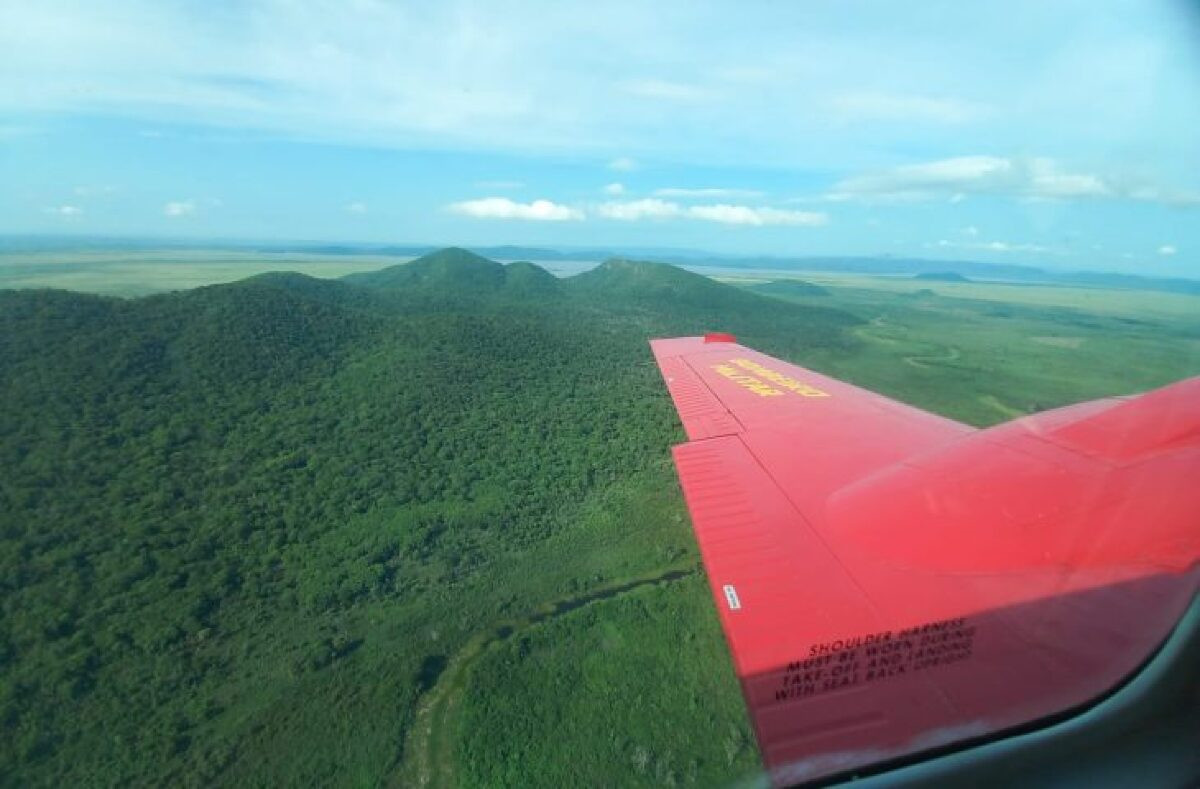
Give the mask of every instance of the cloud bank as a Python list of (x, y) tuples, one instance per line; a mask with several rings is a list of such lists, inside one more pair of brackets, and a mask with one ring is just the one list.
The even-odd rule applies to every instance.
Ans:
[(831, 200), (910, 201), (941, 199), (957, 200), (966, 195), (988, 195), (1041, 200), (1094, 199), (1124, 199), (1180, 205), (1200, 204), (1200, 194), (1174, 192), (1145, 184), (1131, 185), (1115, 177), (1069, 170), (1054, 159), (1043, 157), (1018, 158), (989, 155), (974, 155), (949, 158), (901, 166), (872, 173), (854, 176), (836, 182), (826, 197)]
[(731, 225), (762, 226), (776, 225), (813, 227), (827, 224), (829, 220), (827, 213), (727, 204), (716, 204), (684, 206), (678, 203), (655, 198), (645, 198), (640, 200), (604, 203), (597, 208), (598, 215), (607, 219), (623, 221), (690, 219)]
[(685, 205), (655, 197), (630, 200), (604, 202), (586, 209), (542, 199), (523, 204), (500, 196), (452, 203), (445, 208), (456, 214), (482, 219), (550, 221), (580, 221), (589, 217), (626, 222), (681, 220), (694, 220), (721, 224), (759, 227), (770, 226), (822, 226), (830, 221), (827, 213), (730, 204)]
[(496, 219), (542, 221), (565, 221), (582, 220), (585, 216), (581, 210), (542, 199), (535, 200), (529, 203), (522, 203), (501, 197), (489, 197), (480, 199), (457, 202), (448, 206), (448, 210), (461, 215), (483, 219)]
[(83, 214), (83, 209), (77, 206), (69, 205), (60, 205), (44, 209), (46, 213), (65, 218), (73, 218)]

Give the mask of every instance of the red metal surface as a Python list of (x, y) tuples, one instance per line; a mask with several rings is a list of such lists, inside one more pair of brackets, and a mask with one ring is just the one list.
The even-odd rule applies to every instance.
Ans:
[(723, 342), (732, 343), (736, 343), (736, 337), (732, 334), (721, 332), (711, 332), (704, 335), (704, 343), (710, 343)]
[(1163, 642), (1200, 585), (1200, 379), (1193, 378), (1135, 398), (1095, 401), (977, 430), (734, 344), (695, 337), (651, 341), (652, 348), (690, 440), (673, 453), (713, 594), (766, 764), (777, 784), (815, 778), (1037, 721), (1088, 704), (1120, 684)]

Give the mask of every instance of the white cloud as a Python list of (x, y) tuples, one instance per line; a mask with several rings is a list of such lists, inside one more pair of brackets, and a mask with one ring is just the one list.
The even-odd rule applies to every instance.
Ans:
[(695, 85), (678, 82), (656, 79), (636, 79), (623, 84), (623, 88), (627, 93), (644, 98), (682, 102), (694, 102), (705, 101), (711, 97), (711, 91)]
[(1014, 243), (999, 241), (990, 241), (980, 247), (991, 251), (1006, 252), (1045, 252), (1049, 249), (1043, 245)]
[(197, 207), (195, 200), (168, 201), (163, 208), (164, 215), (170, 218), (177, 218), (195, 214)]
[(1035, 160), (1030, 172), (1029, 192), (1031, 197), (1048, 198), (1110, 197), (1116, 194), (1114, 189), (1098, 176), (1089, 174), (1078, 174), (1059, 172), (1049, 160)]
[(828, 215), (822, 212), (813, 212), (771, 208), (756, 208), (738, 205), (717, 204), (690, 207), (687, 212), (689, 217), (726, 224), (761, 226), (771, 225), (818, 226), (827, 224), (829, 220)]
[(951, 158), (897, 167), (887, 170), (850, 177), (836, 183), (826, 198), (832, 200), (890, 201), (895, 202), (946, 199), (956, 203), (968, 195), (993, 195), (1032, 200), (1101, 199), (1125, 199), (1182, 205), (1200, 202), (1200, 196), (1185, 192), (1173, 192), (1145, 186), (1129, 187), (1113, 176), (1071, 171), (1053, 159), (1042, 157), (1021, 158), (978, 155)]
[(647, 198), (633, 201), (604, 203), (596, 210), (600, 216), (611, 219), (626, 221), (677, 219), (681, 218), (735, 225), (763, 226), (772, 225), (815, 226), (827, 224), (830, 219), (826, 213), (724, 204), (698, 205), (684, 207), (677, 203), (656, 198)]
[(756, 190), (729, 188), (684, 188), (668, 187), (654, 190), (655, 196), (685, 199), (749, 198), (761, 197), (764, 193)]
[(1167, 189), (1142, 185), (1129, 190), (1128, 196), (1133, 200), (1156, 203), (1177, 207), (1188, 207), (1200, 205), (1200, 193), (1185, 190)]
[(993, 156), (966, 156), (897, 167), (890, 170), (843, 179), (834, 185), (832, 195), (845, 197), (890, 195), (919, 196), (953, 193), (969, 189), (984, 191), (988, 187), (998, 188), (1011, 181), (1014, 166), (1011, 160)]
[(603, 191), (607, 194), (613, 196), (619, 196), (625, 193), (625, 188), (623, 184), (616, 182), (605, 185)]
[(632, 158), (623, 156), (612, 159), (608, 164), (609, 169), (620, 172), (630, 172), (638, 169), (638, 163)]
[(972, 226), (967, 226), (961, 229), (961, 234), (970, 237), (976, 237), (979, 235), (979, 231), (976, 226), (970, 225)]
[(349, 203), (344, 207), (347, 212), (358, 214), (366, 214), (369, 208), (365, 202), (358, 201), (354, 201)]
[(542, 199), (535, 200), (530, 203), (519, 203), (503, 197), (488, 197), (482, 199), (463, 201), (454, 203), (446, 207), (452, 212), (476, 218), (493, 219), (511, 219), (541, 221), (558, 221), (581, 220), (585, 217), (581, 210)]
[(1160, 246), (1157, 251), (1160, 256), (1171, 256), (1176, 254), (1177, 248), (1173, 245), (1165, 244)]
[(606, 218), (627, 221), (636, 221), (644, 219), (664, 219), (680, 217), (683, 213), (681, 206), (675, 203), (655, 198), (648, 198), (639, 200), (620, 202), (610, 202), (600, 205), (597, 210), (599, 215)]
[(981, 119), (991, 114), (991, 108), (986, 105), (957, 99), (939, 98), (917, 95), (870, 92), (853, 92), (836, 95), (832, 102), (835, 113), (846, 119), (872, 121), (908, 121), (958, 124)]
[(49, 207), (43, 210), (47, 213), (69, 219), (77, 217), (83, 213), (83, 209), (77, 206), (69, 205), (59, 205), (61, 206)]

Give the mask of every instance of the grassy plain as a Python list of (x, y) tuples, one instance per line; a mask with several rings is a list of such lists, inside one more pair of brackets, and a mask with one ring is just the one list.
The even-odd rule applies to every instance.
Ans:
[(306, 253), (235, 252), (217, 250), (119, 251), (0, 252), (0, 288), (54, 288), (122, 297), (138, 296), (229, 282), (272, 271), (290, 271), (320, 278), (334, 278), (357, 272), (371, 271), (406, 261), (411, 258), (361, 255), (325, 255)]
[(1118, 288), (1089, 287), (1035, 283), (974, 281), (954, 282), (920, 279), (910, 276), (887, 276), (826, 272), (791, 272), (777, 276), (749, 276), (729, 275), (716, 277), (721, 281), (736, 285), (753, 285), (773, 280), (780, 281), (795, 279), (835, 289), (842, 295), (853, 299), (869, 293), (879, 300), (886, 294), (909, 295), (927, 291), (943, 297), (995, 302), (1036, 307), (1067, 308), (1104, 315), (1119, 315), (1136, 318), (1157, 317), (1166, 319), (1195, 317), (1200, 306), (1200, 297), (1192, 294)]
[[(935, 282), (901, 278), (808, 274), (803, 280), (823, 285), (830, 295), (773, 295), (800, 306), (833, 306), (859, 316), (864, 322), (852, 330), (861, 343), (852, 354), (828, 354), (819, 350), (808, 360), (815, 368), (974, 425), (987, 425), (1020, 415), (1092, 398), (1143, 391), (1200, 372), (1200, 296), (1157, 292), (1030, 285)], [(735, 284), (754, 290), (762, 282), (743, 279)]]

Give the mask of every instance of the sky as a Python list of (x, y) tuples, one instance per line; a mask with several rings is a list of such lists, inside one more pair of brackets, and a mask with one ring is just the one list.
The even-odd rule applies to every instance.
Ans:
[(0, 0), (0, 233), (610, 248), (682, 248), (762, 255), (893, 255), (1200, 277), (1200, 7), (1195, 3), (1162, 1), (837, 2), (465, 2), (108, 0), (104, 3)]

